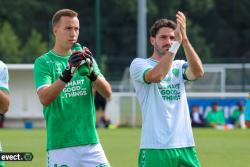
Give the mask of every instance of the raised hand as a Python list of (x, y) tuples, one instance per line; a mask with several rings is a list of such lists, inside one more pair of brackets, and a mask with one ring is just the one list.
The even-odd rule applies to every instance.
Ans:
[(172, 44), (171, 45), (171, 46), (168, 51), (174, 54), (176, 54), (178, 50), (181, 43), (182, 43), (183, 38), (182, 29), (181, 31), (181, 26), (182, 26), (180, 22), (180, 17), (178, 13), (176, 15), (176, 23), (177, 25), (175, 31), (174, 30), (175, 42), (174, 40)]
[(81, 63), (81, 61), (85, 59), (84, 54), (82, 51), (77, 51), (73, 52), (73, 53), (69, 58), (68, 62), (70, 67), (74, 67), (77, 68)]
[(177, 28), (179, 25), (179, 31), (180, 31), (182, 36), (182, 40), (187, 39), (186, 28), (186, 18), (184, 14), (180, 11), (178, 11), (176, 15), (177, 24)]
[(181, 32), (179, 23), (177, 21), (177, 26), (174, 32), (175, 36), (175, 41), (178, 41), (180, 44), (182, 41), (182, 33)]
[(93, 68), (93, 57), (91, 52), (86, 46), (83, 50), (84, 55), (85, 59), (84, 59), (85, 61), (88, 65), (89, 70), (89, 74), (87, 76), (90, 80), (90, 81), (94, 82), (97, 78), (98, 77), (94, 71)]
[(64, 82), (67, 83), (70, 81), (78, 67), (80, 66), (81, 62), (85, 59), (84, 55), (82, 51), (77, 51), (73, 52), (71, 56), (70, 56), (68, 61), (68, 65), (65, 70), (64, 70), (59, 78)]
[(83, 55), (84, 59), (82, 60), (81, 65), (87, 63), (90, 73), (92, 72), (93, 68), (93, 57), (91, 51), (86, 47), (84, 48), (83, 49)]

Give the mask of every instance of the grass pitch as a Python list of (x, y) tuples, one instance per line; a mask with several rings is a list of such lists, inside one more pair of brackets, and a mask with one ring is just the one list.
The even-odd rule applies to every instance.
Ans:
[[(223, 131), (212, 129), (193, 129), (196, 143), (196, 149), (198, 153), (198, 157), (203, 167), (250, 167), (250, 160), (249, 156), (250, 150), (250, 130), (239, 130), (241, 129), (227, 131)], [(0, 139), (4, 152), (32, 152), (34, 156), (33, 160), (29, 162), (5, 162), (5, 167), (46, 167), (46, 153), (45, 149), (46, 145), (46, 131), (43, 129), (33, 129), (29, 130), (23, 129), (0, 129)], [(137, 167), (137, 155), (139, 147), (140, 137), (140, 129), (124, 128), (116, 129), (111, 130), (107, 129), (102, 129), (98, 130), (101, 143), (110, 162), (113, 167)]]

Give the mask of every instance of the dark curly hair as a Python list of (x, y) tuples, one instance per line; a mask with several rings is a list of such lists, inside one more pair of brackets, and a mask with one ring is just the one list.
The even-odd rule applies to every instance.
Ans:
[(160, 19), (156, 21), (152, 26), (150, 30), (150, 35), (151, 37), (155, 37), (159, 30), (160, 29), (163, 27), (166, 27), (174, 29), (172, 30), (176, 29), (176, 23), (174, 21), (166, 19)]

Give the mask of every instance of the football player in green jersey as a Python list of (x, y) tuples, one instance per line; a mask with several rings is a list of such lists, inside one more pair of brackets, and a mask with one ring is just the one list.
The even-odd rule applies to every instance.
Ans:
[[(109, 98), (112, 93), (111, 87), (99, 70), (98, 66), (89, 50), (85, 48), (81, 51), (76, 51), (72, 53), (71, 47), (77, 42), (80, 27), (77, 12), (69, 9), (61, 9), (55, 13), (52, 19), (52, 23), (53, 33), (55, 37), (55, 43), (53, 49), (36, 59), (34, 67), (34, 77), (37, 91), (40, 101), (43, 105), (43, 111), (46, 122), (47, 134), (47, 159), (48, 166), (60, 166), (77, 167), (86, 166), (90, 167), (109, 166), (109, 164), (101, 145), (100, 145), (95, 126), (95, 114), (94, 99), (92, 90), (93, 86), (102, 96)], [(89, 73), (84, 76), (80, 75), (77, 69), (83, 62), (88, 63)]]

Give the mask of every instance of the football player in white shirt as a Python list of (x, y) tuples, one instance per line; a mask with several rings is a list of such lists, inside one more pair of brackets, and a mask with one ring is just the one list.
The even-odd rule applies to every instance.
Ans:
[[(3, 114), (7, 112), (9, 107), (9, 93), (8, 80), (9, 80), (7, 67), (1, 60), (0, 63), (0, 119), (3, 119)], [(4, 165), (3, 161), (0, 161), (0, 166), (3, 167), (4, 167)], [(0, 140), (0, 152), (2, 151), (1, 142)]]
[[(192, 131), (190, 118), (184, 82), (188, 80), (195, 80), (204, 75), (204, 71), (202, 62), (190, 43), (186, 33), (186, 17), (182, 12), (178, 11), (176, 15), (176, 22), (166, 19), (161, 19), (156, 21), (151, 28), (150, 41), (154, 49), (154, 51), (151, 57), (147, 59), (138, 58), (134, 59), (130, 66), (130, 73), (142, 111), (142, 129), (140, 151), (138, 161), (138, 166), (143, 167), (167, 166), (176, 167), (182, 166), (195, 167), (199, 167), (200, 165), (194, 146), (195, 146)], [(180, 45), (183, 47), (187, 61), (181, 60), (174, 60), (176, 54)]]
[(9, 79), (8, 74), (7, 66), (1, 61), (0, 62), (0, 114), (3, 114), (7, 112), (8, 111), (9, 103), (9, 94), (8, 79)]

